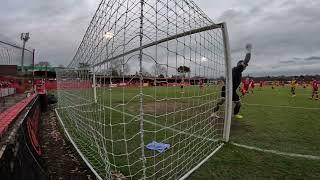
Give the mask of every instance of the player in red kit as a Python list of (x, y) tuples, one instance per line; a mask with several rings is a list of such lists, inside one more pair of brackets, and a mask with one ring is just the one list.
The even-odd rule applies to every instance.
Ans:
[(249, 85), (250, 83), (250, 89), (252, 94), (254, 94), (254, 90), (255, 86), (254, 81), (255, 80), (251, 79)]
[(259, 84), (259, 89), (262, 90), (263, 85), (263, 81), (260, 81)]
[(250, 82), (249, 79), (250, 78), (245, 78), (247, 79), (243, 81), (242, 82), (243, 85), (241, 90), (242, 96), (243, 98), (248, 91)]
[(313, 87), (312, 96), (311, 98), (312, 100), (315, 95), (315, 100), (319, 100), (318, 89), (318, 84), (319, 84), (317, 80), (313, 80), (312, 83), (312, 89)]
[(202, 79), (201, 81), (200, 79), (199, 84), (200, 89), (202, 89), (204, 87), (204, 83)]

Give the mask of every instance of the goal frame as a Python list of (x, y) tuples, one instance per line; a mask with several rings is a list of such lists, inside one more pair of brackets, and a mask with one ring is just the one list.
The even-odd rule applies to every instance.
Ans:
[[(206, 31), (220, 28), (222, 32), (224, 46), (223, 44), (224, 51), (225, 63), (225, 77), (226, 77), (225, 81), (226, 91), (225, 104), (224, 109), (225, 107), (225, 112), (222, 143), (211, 153), (206, 157), (199, 163), (180, 178), (178, 179), (183, 180), (187, 178), (203, 164), (213, 156), (217, 152), (222, 148), (225, 143), (229, 142), (231, 124), (232, 108), (232, 76), (231, 63), (230, 48), (228, 32), (227, 28), (227, 24), (225, 22), (217, 24), (213, 24), (209, 26), (203, 27), (182, 33), (162, 39), (152, 43), (145, 45), (141, 45), (141, 47), (133, 49), (118, 56), (124, 56), (133, 52), (137, 51), (141, 51), (145, 48), (156, 45), (163, 42), (169, 41), (173, 39), (182, 37), (197, 33)], [(58, 112), (57, 111), (58, 107), (55, 111), (60, 124), (61, 124), (66, 135), (69, 140), (73, 145), (87, 166), (88, 166), (98, 179), (102, 179), (89, 162), (84, 155), (80, 151), (65, 127), (63, 122)], [(95, 72), (95, 67), (102, 64), (101, 63), (105, 63), (111, 60), (107, 59), (97, 64), (95, 64), (89, 68), (93, 71), (93, 75), (92, 79), (93, 83), (92, 87), (94, 98), (94, 102), (97, 103), (96, 81)], [(143, 117), (140, 117), (144, 122)], [(143, 147), (145, 145), (141, 142)], [(145, 172), (144, 175), (143, 180), (145, 177)], [(142, 130), (142, 136), (143, 134), (143, 129)], [(143, 128), (143, 123), (141, 127)]]
[[(136, 34), (138, 38), (136, 46), (127, 49), (111, 57), (103, 57), (98, 61), (95, 60), (86, 66), (87, 70), (92, 72), (92, 76), (88, 74), (86, 78), (90, 80), (92, 84), (88, 89), (90, 92), (90, 101), (96, 104), (98, 103), (97, 86), (97, 77), (100, 75), (96, 69), (112, 61), (119, 59), (131, 54), (135, 54), (138, 55), (138, 65), (136, 73), (137, 78), (141, 81), (139, 87), (140, 91), (138, 96), (140, 105), (137, 117), (137, 122), (140, 124), (138, 129), (140, 136), (138, 141), (140, 148), (139, 156), (141, 160), (141, 179), (146, 179), (147, 177), (146, 172), (148, 167), (146, 166), (145, 143), (144, 138), (146, 127), (143, 126), (147, 121), (144, 116), (144, 109), (143, 104), (144, 100), (143, 93), (143, 68), (142, 64), (143, 60), (143, 51), (148, 51), (145, 49), (167, 42), (177, 39), (208, 31), (212, 31), (218, 28), (220, 34), (219, 48), (221, 67), (221, 76), (224, 68), (225, 86), (225, 95), (224, 114), (220, 117), (223, 122), (220, 129), (223, 131), (217, 139), (215, 139), (217, 143), (214, 148), (207, 150), (206, 154), (200, 157), (196, 157), (198, 161), (194, 163), (189, 168), (175, 177), (182, 180), (187, 178), (203, 164), (207, 161), (217, 152), (222, 148), (225, 143), (229, 142), (231, 124), (232, 108), (232, 77), (231, 64), (230, 47), (227, 26), (225, 22), (216, 24), (208, 18), (205, 25), (201, 24), (189, 29), (186, 31), (176, 31), (174, 35), (168, 33), (168, 34), (152, 41), (144, 44), (144, 22), (146, 19), (144, 9), (145, 0), (139, 0), (137, 4), (138, 10), (136, 16), (138, 25)], [(97, 179), (103, 179), (102, 175), (98, 173), (89, 160), (81, 151), (75, 142), (76, 138), (72, 137), (60, 116), (57, 107), (56, 112), (59, 121), (67, 137), (73, 145), (83, 160), (95, 175)], [(68, 67), (72, 67), (73, 63), (77, 63), (76, 55)], [(86, 37), (85, 35), (77, 52), (77, 53), (82, 50), (80, 48)], [(94, 16), (96, 16), (99, 9), (103, 1), (102, 0)], [(108, 172), (111, 170), (111, 165), (106, 167)], [(210, 112), (215, 108), (210, 106), (209, 108)], [(207, 117), (212, 118), (209, 113)], [(90, 25), (86, 33), (89, 31)], [(220, 88), (217, 92), (220, 93)], [(89, 54), (93, 52), (86, 52)], [(193, 4), (191, 5), (195, 6), (197, 5)]]

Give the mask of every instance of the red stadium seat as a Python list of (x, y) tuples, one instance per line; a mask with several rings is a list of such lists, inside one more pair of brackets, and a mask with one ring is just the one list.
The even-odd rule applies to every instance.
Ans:
[(33, 96), (28, 97), (17, 103), (13, 106), (9, 108), (0, 114), (0, 137), (1, 137), (6, 133), (8, 129), (19, 115), (33, 99), (36, 95), (36, 94), (31, 95)]

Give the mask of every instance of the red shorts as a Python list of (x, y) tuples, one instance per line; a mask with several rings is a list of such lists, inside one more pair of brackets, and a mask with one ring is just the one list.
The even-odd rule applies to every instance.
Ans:
[(241, 91), (242, 95), (245, 95), (247, 91), (246, 89), (242, 88)]
[(313, 88), (313, 92), (317, 92), (318, 90), (318, 88)]

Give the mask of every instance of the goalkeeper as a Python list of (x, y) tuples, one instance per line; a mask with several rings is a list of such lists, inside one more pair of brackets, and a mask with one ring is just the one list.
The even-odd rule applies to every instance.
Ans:
[[(232, 81), (233, 85), (232, 94), (232, 100), (235, 104), (234, 111), (234, 117), (238, 119), (240, 119), (244, 117), (240, 115), (239, 115), (241, 104), (239, 95), (237, 94), (237, 90), (241, 82), (242, 77), (242, 73), (246, 68), (251, 58), (251, 52), (252, 46), (251, 44), (247, 44), (246, 47), (246, 55), (244, 60), (240, 60), (237, 64), (237, 66), (232, 69)], [(214, 112), (212, 116), (218, 116), (214, 113), (218, 111), (220, 107), (225, 101), (225, 95), (226, 91), (225, 90), (225, 86), (223, 86), (221, 92), (221, 100), (216, 104), (218, 105), (214, 108)]]

